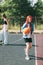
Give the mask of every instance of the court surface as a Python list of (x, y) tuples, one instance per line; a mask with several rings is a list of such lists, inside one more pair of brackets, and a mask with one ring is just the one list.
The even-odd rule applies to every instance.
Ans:
[[(0, 41), (0, 64), (1, 65), (36, 65), (37, 64), (38, 65), (36, 59), (37, 61), (37, 57), (35, 53), (36, 53), (35, 50), (36, 52), (36, 48), (39, 46), (37, 45), (36, 43), (35, 45), (36, 41), (33, 34), (33, 37), (32, 48), (31, 48), (29, 56), (30, 56), (30, 60), (26, 61), (28, 60), (25, 60), (24, 48), (25, 48), (25, 43), (22, 37), (22, 34), (15, 34), (9, 33), (9, 44), (5, 46), (3, 44), (2, 46)], [(43, 58), (40, 58), (40, 60), (43, 60)], [(42, 65), (43, 65), (43, 63), (41, 64)]]

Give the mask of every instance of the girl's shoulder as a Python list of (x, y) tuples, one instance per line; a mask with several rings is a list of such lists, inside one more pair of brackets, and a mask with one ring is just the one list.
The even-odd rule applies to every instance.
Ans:
[(25, 25), (26, 25), (26, 23), (22, 24)]
[(26, 23), (24, 23), (22, 27), (23, 30), (26, 26)]

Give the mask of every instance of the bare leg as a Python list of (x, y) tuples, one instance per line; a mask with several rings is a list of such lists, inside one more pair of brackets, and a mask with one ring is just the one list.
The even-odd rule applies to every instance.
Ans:
[(32, 43), (29, 43), (29, 49), (33, 48), (32, 47)]
[(25, 54), (26, 55), (25, 59), (28, 60), (29, 60), (29, 43), (26, 43)]

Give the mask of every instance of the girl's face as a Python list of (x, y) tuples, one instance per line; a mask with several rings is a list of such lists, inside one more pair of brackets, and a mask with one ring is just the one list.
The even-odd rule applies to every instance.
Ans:
[(32, 20), (32, 16), (27, 16), (26, 20), (27, 22), (31, 22)]
[(29, 18), (28, 22), (31, 22), (31, 18)]
[(28, 17), (27, 22), (31, 22), (32, 21), (30, 17), (29, 19)]

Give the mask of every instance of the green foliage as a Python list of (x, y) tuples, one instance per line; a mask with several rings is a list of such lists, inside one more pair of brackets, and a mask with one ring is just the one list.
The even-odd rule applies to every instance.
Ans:
[[(2, 13), (6, 13), (10, 19), (11, 24), (13, 21), (13, 26), (15, 22), (18, 24), (20, 23), (21, 25), (21, 20), (23, 23), (23, 20), (24, 22), (27, 15), (32, 15), (33, 17), (37, 16), (35, 17), (43, 17), (43, 4), (41, 0), (38, 0), (38, 1), (33, 7), (29, 4), (31, 3), (27, 1), (29, 0), (5, 0), (5, 3), (1, 6), (0, 7), (0, 15)], [(11, 22), (11, 20), (12, 20), (12, 21)]]
[(43, 2), (41, 0), (37, 0), (39, 1), (35, 4), (35, 15), (39, 17), (41, 17), (43, 14)]

